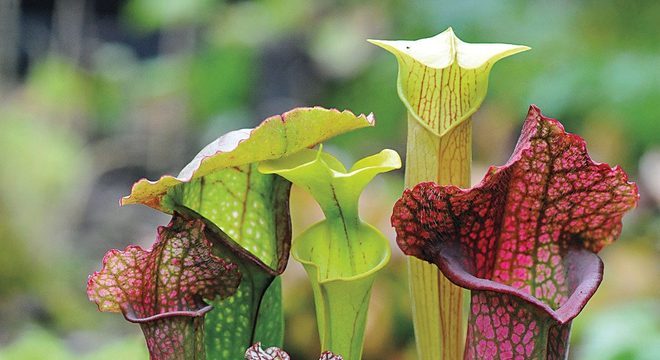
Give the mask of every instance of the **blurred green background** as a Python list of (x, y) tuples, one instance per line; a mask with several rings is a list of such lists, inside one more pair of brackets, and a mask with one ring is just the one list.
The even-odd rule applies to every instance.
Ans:
[[(499, 62), (492, 71), (489, 94), (474, 122), (474, 183), (479, 181), (488, 165), (506, 162), (530, 103), (534, 103), (586, 139), (594, 160), (621, 165), (640, 186), (641, 203), (625, 220), (622, 239), (602, 252), (606, 268), (603, 286), (573, 324), (572, 359), (660, 359), (660, 32), (660, 2), (611, 0), (555, 1), (406, 1), (402, 0), (340, 1), (269, 0), (264, 1), (160, 0), (0, 0), (0, 341), (0, 359), (146, 359), (139, 327), (124, 321), (120, 315), (101, 313), (85, 297), (86, 276), (99, 268), (105, 251), (135, 243), (147, 246), (155, 239), (155, 227), (168, 221), (165, 216), (140, 205), (119, 208), (118, 199), (129, 192), (132, 183), (142, 177), (153, 179), (165, 173), (176, 174), (202, 146), (229, 130), (254, 126), (266, 117), (299, 106), (318, 105), (375, 114), (379, 125), (336, 138), (326, 148), (348, 163), (386, 147), (405, 153), (405, 112), (396, 95), (396, 63), (394, 57), (367, 43), (366, 38), (411, 39), (435, 35), (450, 26), (466, 42), (505, 42), (532, 46), (533, 50)], [(364, 359), (415, 359), (404, 259), (395, 247), (393, 260), (374, 287)], [(284, 276), (287, 327), (286, 348), (294, 359), (313, 359), (319, 352), (311, 292), (300, 266), (292, 262)], [(388, 211), (402, 191), (401, 171), (378, 178), (362, 196), (363, 217), (391, 236)], [(294, 188), (292, 202), (295, 233), (320, 218), (320, 212), (308, 195)]]

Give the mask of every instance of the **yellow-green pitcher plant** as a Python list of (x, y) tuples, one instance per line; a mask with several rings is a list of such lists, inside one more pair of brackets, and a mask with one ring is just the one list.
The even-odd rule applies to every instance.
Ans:
[[(411, 41), (394, 41), (370, 40), (370, 42), (383, 48), (396, 56), (399, 68), (397, 90), (400, 98), (407, 109), (408, 122), (407, 149), (405, 171), (405, 187), (409, 188), (423, 181), (432, 181), (442, 184), (451, 184), (465, 188), (470, 185), (472, 123), (471, 117), (484, 100), (487, 91), (489, 74), (492, 67), (499, 59), (530, 49), (525, 46), (502, 44), (474, 44), (462, 42), (450, 28), (433, 37)], [(450, 282), (432, 265), (410, 256), (408, 262), (413, 318), (419, 358), (425, 360), (458, 359), (462, 356), (464, 331), (462, 290)]]
[(294, 240), (291, 251), (294, 258), (301, 262), (307, 272), (313, 289), (318, 327), (323, 351), (329, 351), (342, 356), (344, 360), (361, 360), (367, 313), (372, 285), (376, 275), (388, 263), (391, 253), (388, 239), (378, 230), (371, 225), (361, 220), (358, 211), (358, 200), (366, 185), (378, 174), (400, 168), (402, 162), (394, 150), (386, 150), (358, 161), (348, 170), (334, 157), (320, 150), (306, 149), (288, 157), (261, 162), (258, 170), (266, 174), (277, 174), (287, 179), (297, 186), (303, 187), (314, 197), (325, 215), (325, 219), (313, 225)]

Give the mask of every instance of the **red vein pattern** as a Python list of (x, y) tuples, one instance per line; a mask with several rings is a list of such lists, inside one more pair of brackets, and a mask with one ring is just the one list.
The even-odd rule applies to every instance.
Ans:
[[(276, 347), (271, 347), (264, 350), (261, 347), (261, 343), (257, 343), (252, 346), (248, 348), (245, 354), (245, 360), (290, 360), (290, 356), (284, 351)], [(329, 351), (325, 351), (320, 356), (319, 360), (343, 360), (342, 356), (336, 355)]]
[(465, 359), (563, 359), (567, 356), (570, 322), (581, 310), (598, 286), (602, 278), (602, 264), (596, 253), (620, 236), (622, 215), (637, 204), (638, 196), (637, 187), (619, 167), (611, 168), (606, 164), (594, 163), (587, 154), (585, 141), (578, 136), (566, 133), (559, 121), (543, 116), (537, 107), (531, 106), (521, 136), (509, 161), (503, 167), (492, 167), (480, 184), (468, 190), (426, 182), (406, 191), (395, 205), (391, 221), (397, 232), (397, 243), (405, 253), (435, 264), (453, 283), (473, 291), (465, 355)]
[(158, 227), (158, 238), (149, 252), (138, 246), (129, 246), (123, 251), (111, 250), (104, 257), (102, 270), (91, 275), (88, 281), (87, 290), (89, 299), (97, 304), (101, 311), (122, 312), (127, 320), (141, 324), (152, 359), (201, 359), (205, 357), (203, 334), (203, 315), (211, 309), (203, 300), (231, 296), (239, 285), (241, 277), (237, 266), (211, 254), (211, 244), (204, 235), (204, 223), (200, 220), (186, 220), (175, 214), (168, 227)]

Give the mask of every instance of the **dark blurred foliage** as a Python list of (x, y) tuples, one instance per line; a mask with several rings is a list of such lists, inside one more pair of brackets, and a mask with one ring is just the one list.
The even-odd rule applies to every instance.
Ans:
[[(626, 218), (620, 241), (603, 252), (607, 272), (601, 289), (574, 324), (572, 356), (577, 359), (656, 359), (660, 354), (660, 325), (658, 248), (660, 237), (660, 2), (611, 0), (543, 1), (267, 0), (263, 1), (163, 0), (0, 0), (0, 293), (0, 359), (103, 359), (147, 357), (136, 327), (116, 315), (98, 313), (84, 295), (86, 276), (99, 268), (104, 251), (134, 243), (149, 246), (155, 237), (155, 226), (166, 222), (166, 216), (140, 206), (119, 209), (118, 199), (129, 192), (132, 182), (142, 177), (154, 179), (164, 173), (175, 173), (205, 144), (229, 130), (254, 126), (266, 117), (299, 106), (319, 105), (376, 114), (379, 125), (331, 140), (326, 149), (348, 162), (388, 147), (405, 154), (405, 112), (396, 95), (396, 63), (392, 56), (366, 43), (366, 38), (409, 39), (432, 36), (450, 26), (467, 42), (504, 42), (530, 45), (534, 50), (497, 63), (492, 73), (489, 94), (474, 123), (474, 182), (478, 181), (489, 164), (502, 164), (508, 157), (529, 104), (536, 103), (549, 115), (560, 119), (569, 130), (586, 138), (594, 160), (621, 165), (639, 183), (642, 199), (638, 208)], [(364, 359), (411, 359), (415, 356), (404, 259), (399, 254), (375, 285), (369, 321)], [(311, 292), (300, 266), (292, 262), (284, 277), (288, 349), (296, 359), (312, 358), (319, 351)], [(375, 181), (361, 199), (364, 217), (392, 236), (388, 212), (403, 188), (401, 172)], [(294, 230), (298, 232), (321, 216), (313, 201), (300, 190), (293, 191)]]

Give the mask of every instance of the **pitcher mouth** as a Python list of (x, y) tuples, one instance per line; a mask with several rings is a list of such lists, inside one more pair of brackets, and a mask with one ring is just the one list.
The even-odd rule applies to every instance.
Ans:
[(133, 310), (134, 309), (130, 309), (123, 314), (126, 320), (130, 322), (135, 323), (141, 324), (163, 319), (174, 317), (178, 317), (182, 316), (187, 317), (203, 317), (207, 313), (213, 310), (213, 306), (207, 305), (195, 311), (174, 311), (166, 312), (154, 315), (147, 317), (138, 318)]
[[(309, 266), (314, 268), (317, 272), (316, 281), (320, 284), (325, 284), (338, 281), (346, 282), (363, 279), (376, 273), (385, 267), (389, 262), (391, 258), (391, 250), (389, 244), (389, 240), (383, 236), (379, 236), (380, 241), (382, 241), (384, 250), (380, 259), (380, 260), (369, 269), (350, 276), (337, 276), (321, 278), (319, 269), (321, 268), (318, 264), (306, 258), (300, 257), (297, 241), (292, 246), (291, 253), (292, 257), (306, 267)], [(366, 222), (362, 224), (366, 226), (377, 233), (379, 231), (374, 227)]]
[[(501, 294), (510, 295), (527, 303), (542, 311), (560, 324), (568, 323), (578, 315), (596, 291), (602, 280), (604, 266), (599, 256), (589, 251), (580, 249), (571, 249), (569, 253), (569, 261), (579, 263), (581, 274), (577, 274), (579, 278), (571, 285), (573, 289), (565, 302), (555, 310), (545, 302), (525, 291), (493, 280), (476, 277), (460, 264), (459, 258), (453, 257), (446, 252), (441, 251), (438, 261), (434, 263), (449, 280), (456, 285), (469, 290), (490, 291)], [(577, 258), (572, 261), (571, 257)]]

